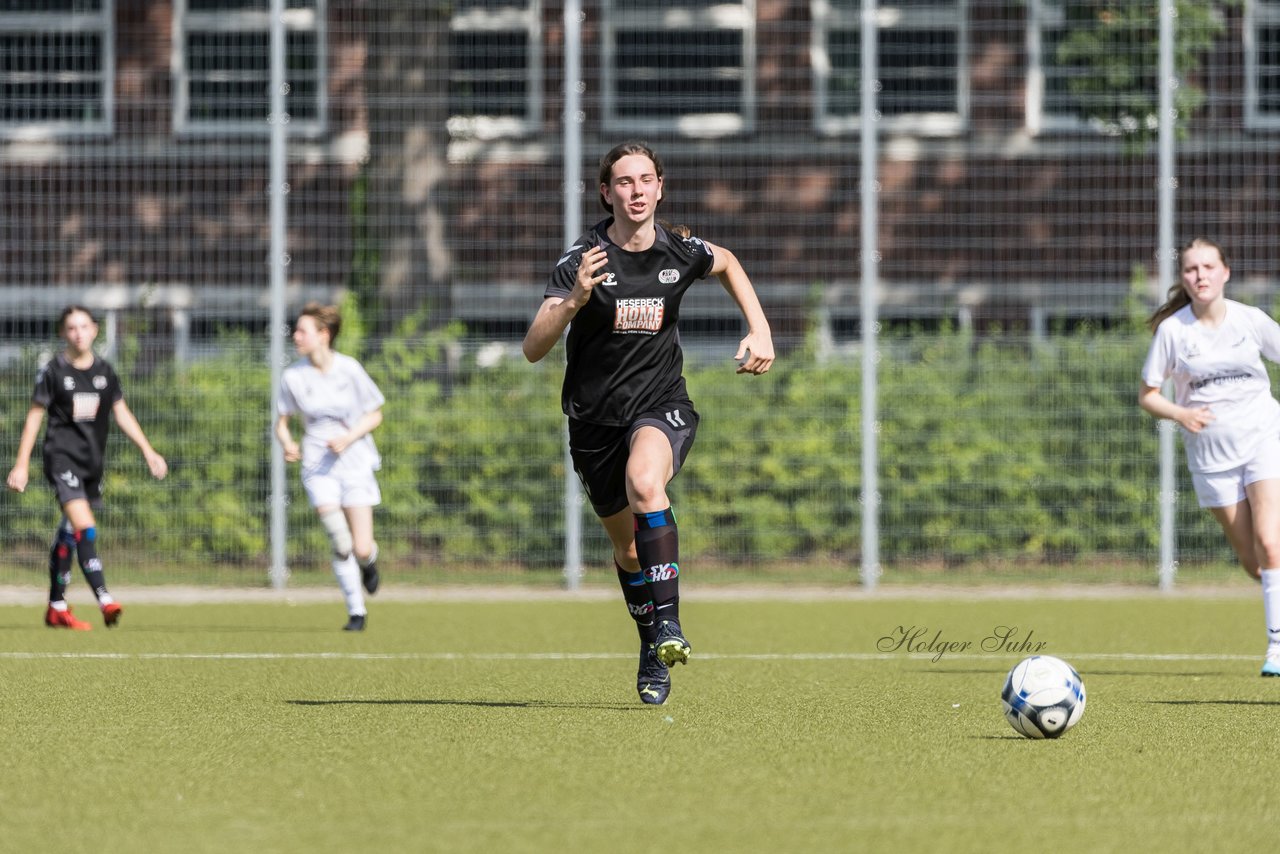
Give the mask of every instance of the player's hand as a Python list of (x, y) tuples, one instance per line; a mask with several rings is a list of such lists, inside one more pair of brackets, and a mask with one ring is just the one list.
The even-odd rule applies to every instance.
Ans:
[(329, 450), (340, 456), (354, 441), (348, 433), (328, 441), (327, 446)]
[[(608, 256), (603, 246), (595, 245), (586, 250), (582, 255), (576, 274), (574, 293), (569, 296), (579, 307), (586, 304), (595, 286), (606, 280), (609, 274), (601, 272), (602, 268), (608, 263)], [(574, 298), (580, 293), (580, 298)]]
[(9, 489), (20, 493), (24, 492), (28, 483), (29, 475), (28, 469), (21, 467), (14, 467), (8, 475), (6, 483)]
[(166, 476), (168, 469), (166, 460), (159, 454), (153, 451), (144, 454), (145, 459), (152, 476), (157, 479), (162, 479)]
[(1184, 409), (1177, 421), (1191, 433), (1199, 433), (1210, 423), (1217, 419), (1208, 406)]
[(301, 460), (301, 450), (298, 444), (290, 442), (283, 446), (284, 458), (286, 462), (297, 462)]
[(751, 333), (741, 341), (734, 359), (739, 362), (736, 372), (740, 374), (745, 373), (759, 375), (767, 372), (775, 360), (775, 355), (770, 333), (766, 331), (758, 333)]

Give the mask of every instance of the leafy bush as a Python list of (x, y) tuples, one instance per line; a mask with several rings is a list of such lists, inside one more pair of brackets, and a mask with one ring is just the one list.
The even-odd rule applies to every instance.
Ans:
[[(878, 413), (880, 556), (884, 564), (950, 566), (981, 561), (1048, 562), (1105, 560), (1114, 555), (1149, 561), (1157, 543), (1157, 430), (1136, 405), (1137, 376), (1147, 339), (1130, 332), (1054, 337), (1040, 343), (1014, 337), (985, 340), (947, 332), (883, 340)], [(455, 329), (428, 331), (412, 317), (363, 361), (388, 397), (385, 422), (374, 435), (385, 459), (379, 479), (385, 500), (376, 515), (381, 546), (399, 565), (552, 569), (562, 564), (563, 420), (559, 410), (560, 361), (531, 366), (509, 355), (488, 368), (461, 354)], [(861, 367), (856, 357), (825, 362), (803, 352), (783, 358), (766, 377), (736, 377), (731, 366), (690, 363), (686, 376), (703, 419), (691, 460), (672, 488), (686, 559), (698, 564), (749, 565), (837, 562), (855, 566), (861, 550)], [(107, 483), (111, 545), (164, 564), (242, 565), (258, 574), (268, 559), (270, 376), (260, 345), (229, 341), (218, 358), (143, 372), (120, 365), (130, 402), (153, 443), (171, 461), (171, 479), (151, 481), (136, 450), (114, 430)], [(327, 570), (327, 545), (292, 468), (289, 472), (291, 564)], [(31, 549), (43, 548), (52, 527), (53, 504), (46, 493), (16, 502), (9, 531)], [(3, 400), (9, 460), (27, 404), (30, 369), (10, 374)], [(1184, 500), (1179, 512), (1184, 535), (1221, 546), (1211, 519)]]

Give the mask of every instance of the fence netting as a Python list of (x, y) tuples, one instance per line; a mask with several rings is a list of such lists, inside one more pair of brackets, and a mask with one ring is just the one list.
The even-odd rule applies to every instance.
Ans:
[[(420, 582), (557, 581), (565, 560), (563, 417), (558, 409), (563, 349), (535, 366), (522, 359), (520, 341), (565, 246), (565, 134), (581, 129), (582, 224), (605, 217), (596, 193), (598, 158), (620, 140), (646, 139), (665, 160), (664, 218), (736, 253), (771, 321), (779, 361), (766, 377), (736, 376), (733, 356), (745, 326), (714, 277), (690, 291), (681, 319), (689, 388), (703, 419), (692, 455), (671, 489), (689, 577), (754, 581), (856, 581), (863, 552), (863, 501), (877, 501), (883, 582), (962, 579), (1155, 582), (1159, 548), (1158, 425), (1135, 406), (1149, 313), (1172, 282), (1158, 281), (1158, 27), (1154, 4), (1125, 0), (900, 0), (877, 5), (878, 103), (865, 117), (861, 97), (863, 5), (852, 0), (585, 0), (578, 44), (566, 43), (565, 6), (554, 0), (286, 0), (284, 14), (288, 93), (287, 300), (290, 317), (309, 299), (341, 305), (345, 321), (336, 349), (359, 358), (386, 395), (376, 530), (388, 579)], [(265, 584), (270, 557), (271, 439), (269, 146), (270, 4), (267, 0), (5, 0), (0, 18), (0, 465), (11, 467), (37, 368), (59, 349), (55, 320), (65, 304), (84, 303), (98, 315), (100, 351), (119, 369), (128, 402), (172, 474), (156, 483), (128, 439), (113, 432), (98, 529), (109, 577), (120, 582)], [(1176, 239), (1211, 236), (1230, 252), (1230, 297), (1274, 310), (1279, 266), (1280, 1), (1176, 2)], [(0, 583), (42, 584), (58, 513), (36, 449), (28, 492), (0, 498)], [(859, 136), (870, 125), (879, 134), (876, 352), (863, 347)], [(1178, 577), (1216, 579), (1234, 572), (1222, 534), (1195, 502), (1178, 451)], [(327, 541), (290, 467), (287, 553), (292, 584), (330, 579)], [(878, 495), (862, 494), (862, 359), (877, 359)], [(584, 506), (586, 578), (613, 583), (607, 542)], [(566, 61), (579, 63), (582, 116), (564, 116)]]

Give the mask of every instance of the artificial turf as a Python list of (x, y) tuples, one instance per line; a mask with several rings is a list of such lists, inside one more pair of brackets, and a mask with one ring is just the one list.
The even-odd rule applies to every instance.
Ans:
[[(624, 608), (614, 601), (408, 602), (388, 591), (372, 604), (369, 631), (343, 634), (337, 604), (130, 604), (120, 628), (81, 633), (43, 628), (38, 607), (0, 607), (0, 851), (571, 851), (596, 852), (1097, 850), (1242, 851), (1274, 846), (1274, 793), (1266, 775), (1277, 756), (1280, 679), (1258, 678), (1265, 635), (1258, 598), (1148, 595), (1054, 599), (870, 597), (797, 602), (685, 600), (682, 617), (694, 651), (689, 665), (673, 670), (674, 691), (666, 707), (644, 707), (635, 696), (636, 641)], [(1082, 723), (1058, 740), (1036, 742), (1017, 736), (1001, 716), (998, 695), (1006, 670), (1031, 650), (1065, 657), (1082, 673), (1089, 695)]]

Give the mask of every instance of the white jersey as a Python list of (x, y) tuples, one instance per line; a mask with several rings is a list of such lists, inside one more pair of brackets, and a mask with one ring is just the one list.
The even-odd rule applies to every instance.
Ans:
[[(334, 461), (326, 458), (336, 456), (327, 447), (327, 441), (344, 434), (364, 415), (379, 409), (386, 403), (382, 393), (357, 360), (335, 352), (333, 362), (328, 372), (322, 372), (306, 358), (300, 359), (285, 369), (282, 376), (278, 408), (279, 415), (301, 414), (305, 432), (302, 443), (302, 464), (304, 469), (312, 469)], [(367, 434), (344, 451), (342, 458), (346, 465), (367, 465), (372, 471), (380, 468), (381, 460), (371, 435)]]
[(1280, 362), (1280, 325), (1262, 310), (1226, 299), (1226, 314), (1218, 328), (1208, 328), (1198, 321), (1189, 305), (1164, 320), (1157, 328), (1142, 373), (1143, 383), (1157, 389), (1170, 377), (1174, 382), (1176, 403), (1186, 408), (1208, 407), (1216, 418), (1197, 434), (1182, 429), (1189, 470), (1200, 473), (1222, 472), (1250, 461), (1260, 439), (1280, 436), (1280, 405), (1272, 395), (1270, 380), (1261, 357)]

